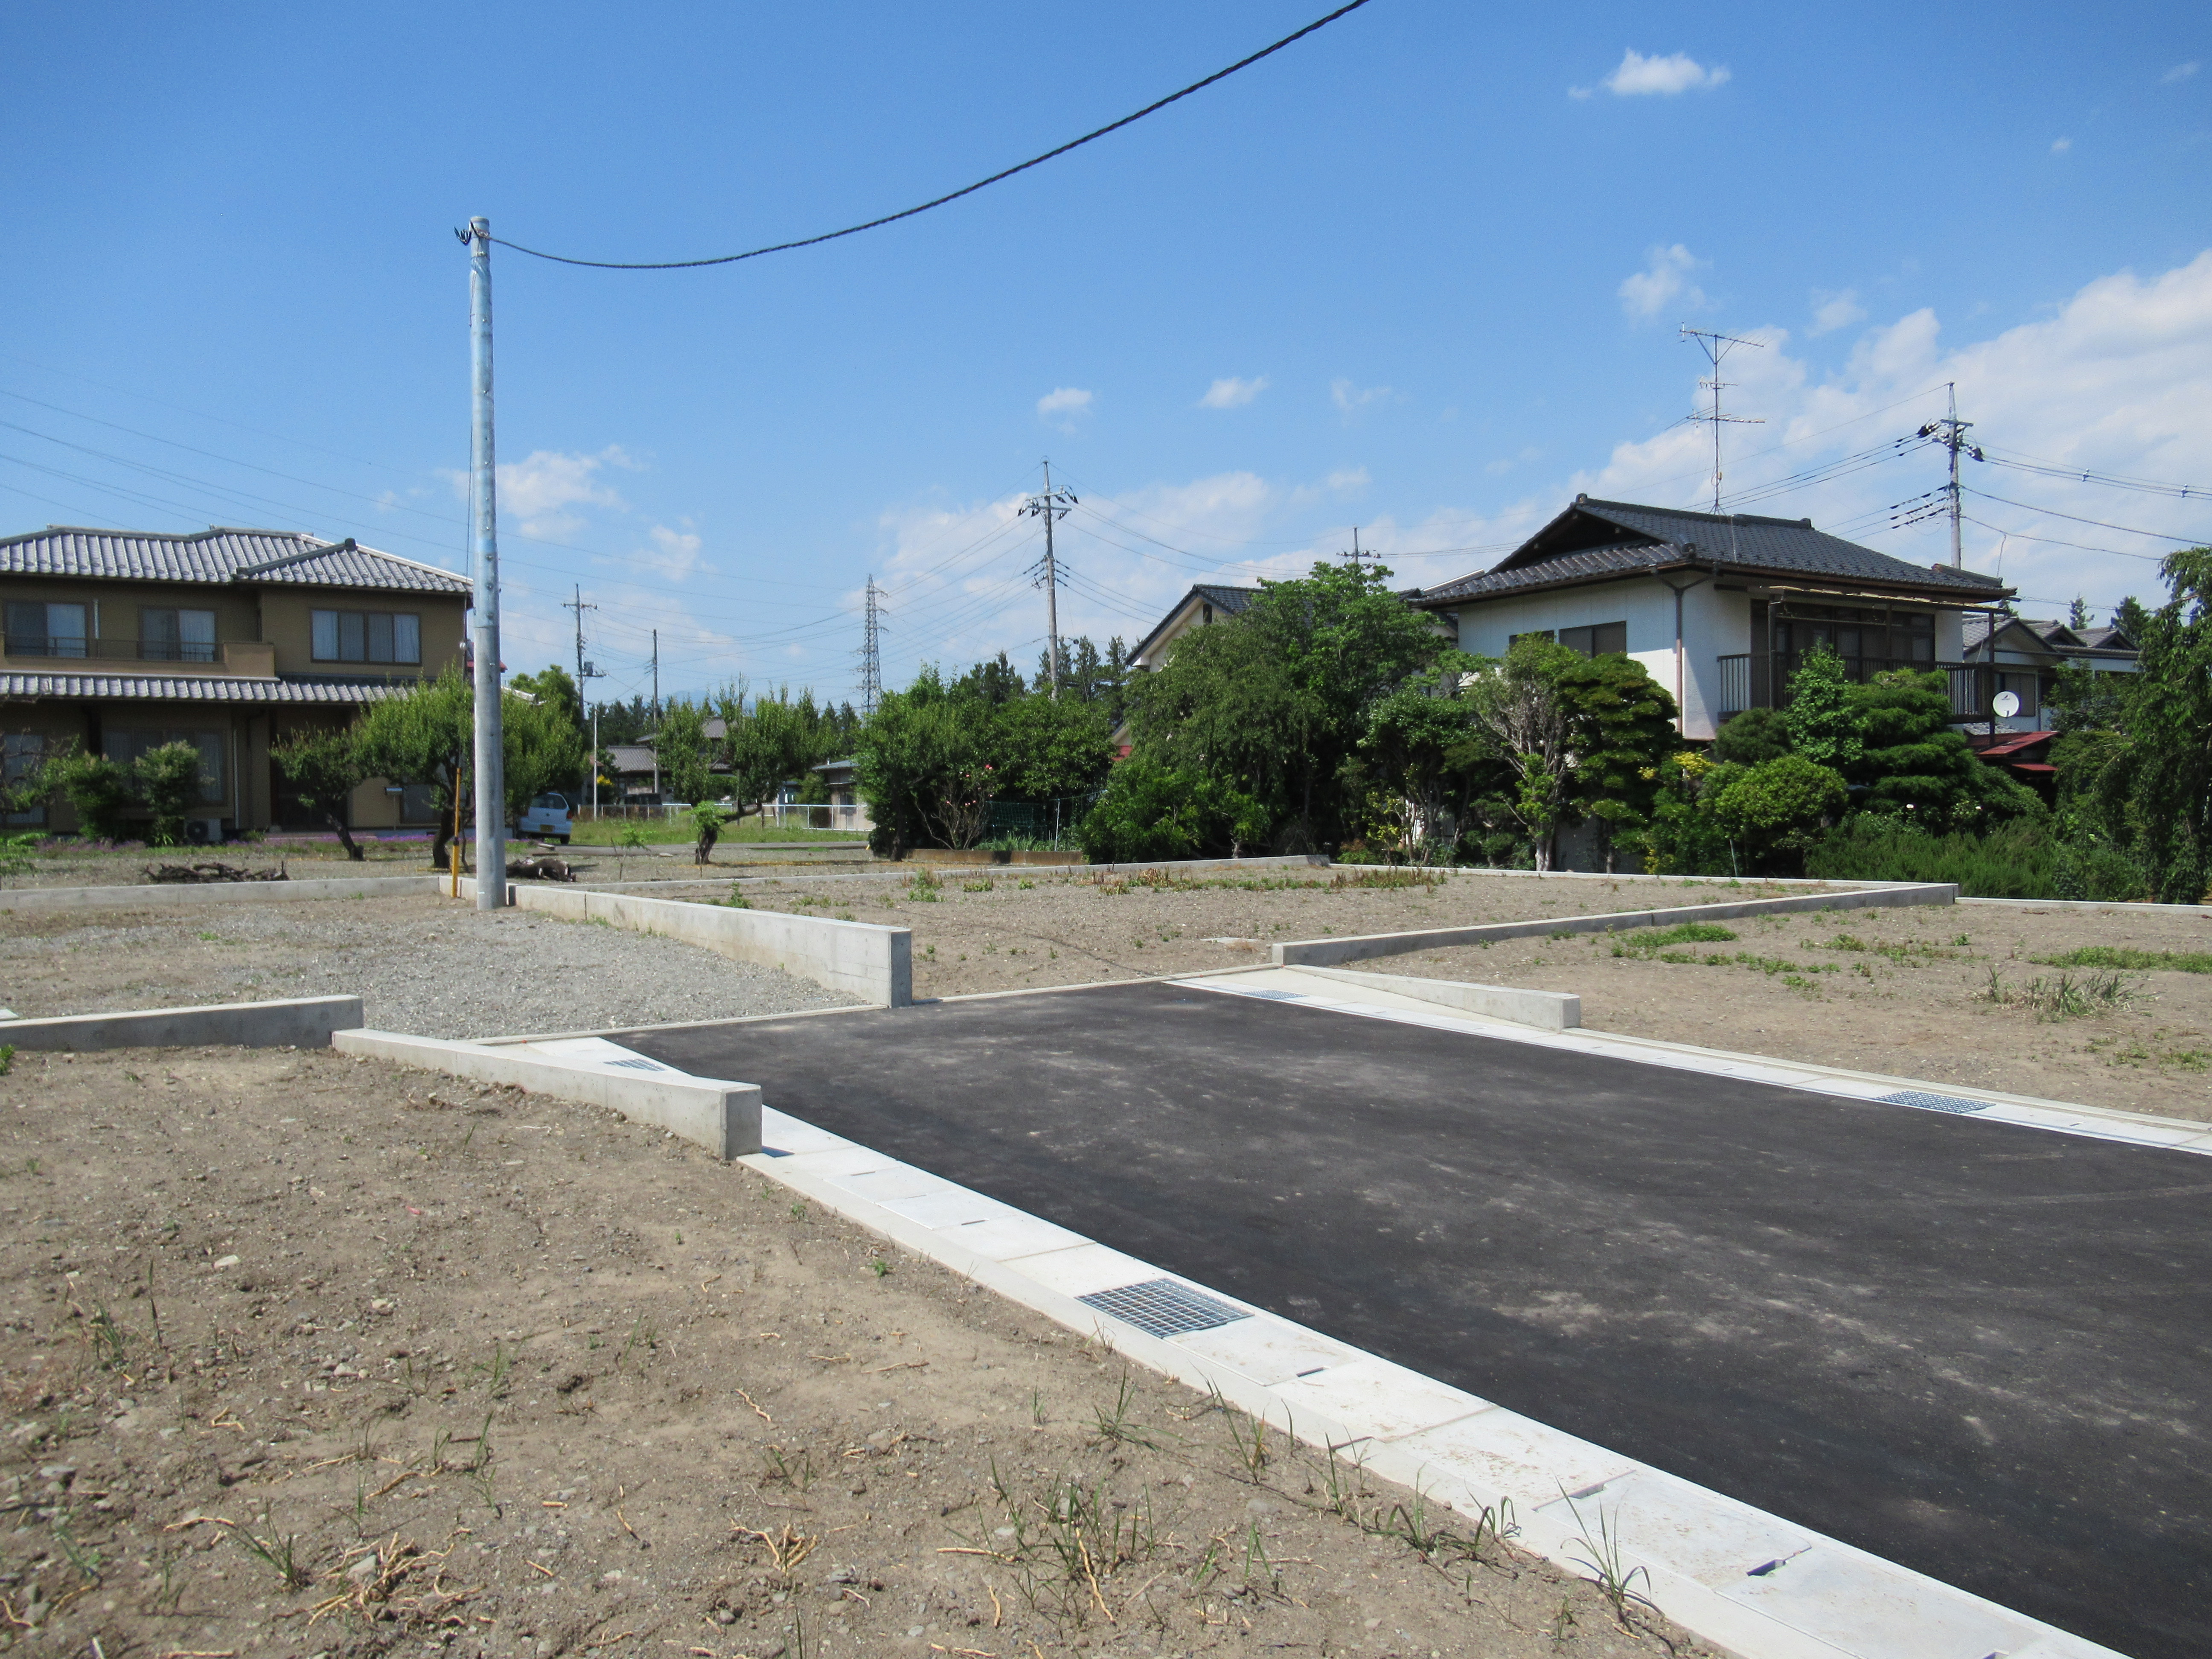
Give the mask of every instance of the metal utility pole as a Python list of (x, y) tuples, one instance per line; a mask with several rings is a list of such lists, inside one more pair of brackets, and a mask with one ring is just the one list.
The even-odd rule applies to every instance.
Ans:
[(1726, 416), (1722, 411), (1721, 392), (1729, 385), (1720, 379), (1720, 362), (1732, 349), (1739, 345), (1764, 349), (1763, 343), (1727, 336), (1709, 331), (1693, 330), (1682, 324), (1677, 337), (1693, 339), (1708, 356), (1713, 371), (1710, 379), (1700, 380), (1699, 386), (1711, 392), (1711, 412), (1686, 418), (1711, 424), (1714, 455), (1712, 511), (1717, 516), (1722, 513), (1723, 471), (1723, 426), (1730, 423), (1764, 423), (1763, 417)]
[(1952, 567), (1962, 568), (1962, 502), (1958, 460), (1962, 449), (1978, 459), (1982, 459), (1980, 448), (1964, 443), (1962, 433), (1974, 423), (1962, 422), (1958, 418), (1955, 383), (1947, 383), (1948, 410), (1947, 418), (1928, 423), (1919, 429), (1919, 436), (1932, 437), (1948, 452), (1948, 482), (1945, 492), (1951, 529)]
[(659, 690), (658, 635), (657, 628), (652, 630), (652, 708), (653, 746), (651, 751), (653, 757), (653, 792), (657, 805), (660, 792), (659, 770), (658, 762), (659, 727), (660, 721)]
[(488, 218), (476, 216), (461, 238), (469, 248), (472, 401), (471, 437), (474, 727), (477, 906), (481, 911), (502, 908), (506, 901), (503, 755), (495, 462), (490, 257)]
[(873, 719), (881, 694), (879, 644), (880, 617), (878, 601), (882, 592), (873, 581), (872, 572), (867, 578), (861, 670), (862, 712), (864, 719)]
[(1342, 555), (1355, 570), (1358, 568), (1363, 560), (1372, 560), (1379, 564), (1380, 553), (1371, 550), (1362, 550), (1358, 542), (1359, 527), (1356, 526), (1352, 527), (1352, 546), (1349, 552)]
[(583, 626), (583, 612), (599, 608), (596, 605), (580, 601), (580, 585), (575, 586), (575, 599), (563, 605), (575, 613), (574, 641), (577, 663), (577, 681), (580, 696), (583, 693), (586, 670), (584, 656), (585, 635)]
[(1044, 493), (1027, 498), (1020, 510), (1024, 514), (1042, 518), (1045, 531), (1046, 550), (1042, 562), (1030, 573), (1048, 595), (1048, 668), (1051, 698), (1056, 701), (1060, 677), (1061, 653), (1056, 618), (1056, 591), (1062, 580), (1056, 564), (1054, 540), (1054, 524), (1057, 519), (1064, 517), (1079, 499), (1065, 489), (1055, 492), (1050, 484), (1048, 459), (1043, 463)]

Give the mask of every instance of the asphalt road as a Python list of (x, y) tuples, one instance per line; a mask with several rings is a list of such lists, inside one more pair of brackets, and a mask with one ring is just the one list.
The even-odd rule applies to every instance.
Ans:
[(2212, 1160), (1156, 983), (649, 1035), (632, 1045), (689, 1071), (759, 1083), (769, 1104), (1523, 1413), (2143, 1659), (2202, 1656), (2212, 1642)]

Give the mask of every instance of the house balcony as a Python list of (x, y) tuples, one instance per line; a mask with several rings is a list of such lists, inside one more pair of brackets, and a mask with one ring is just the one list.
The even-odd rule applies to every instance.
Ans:
[[(1920, 672), (1940, 672), (1947, 675), (1954, 722), (1996, 722), (2011, 728), (2027, 729), (2039, 723), (2042, 709), (2039, 675), (2033, 672), (1989, 663), (1966, 663), (1880, 657), (1849, 656), (1841, 659), (1847, 680), (1864, 684), (1881, 673), (1902, 669)], [(1718, 716), (1723, 721), (1751, 708), (1784, 708), (1790, 701), (1789, 686), (1802, 664), (1804, 653), (1750, 653), (1718, 657)], [(2020, 700), (2017, 714), (2009, 717), (1995, 714), (1993, 700), (2002, 691), (2010, 691)]]
[(0, 642), (0, 664), (22, 672), (144, 672), (275, 678), (274, 645), (260, 641), (204, 642), (86, 639), (80, 636), (9, 634)]

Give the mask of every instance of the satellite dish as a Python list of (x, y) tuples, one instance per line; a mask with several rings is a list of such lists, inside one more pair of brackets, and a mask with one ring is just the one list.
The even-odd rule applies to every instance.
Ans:
[(2008, 719), (2018, 714), (2021, 708), (2021, 699), (2017, 694), (2009, 690), (1998, 692), (1993, 700), (1992, 708), (1998, 716)]

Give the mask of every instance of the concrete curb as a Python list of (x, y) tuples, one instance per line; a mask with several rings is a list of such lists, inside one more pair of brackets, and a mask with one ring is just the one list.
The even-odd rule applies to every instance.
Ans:
[(333, 1033), (360, 1025), (363, 1017), (360, 996), (337, 996), (121, 1012), (50, 1018), (0, 1020), (0, 1040), (21, 1049), (86, 1052), (129, 1047), (227, 1046), (320, 1048), (331, 1045)]
[(606, 1108), (637, 1122), (663, 1130), (700, 1146), (724, 1160), (757, 1152), (761, 1146), (761, 1090), (754, 1085), (699, 1079), (636, 1055), (610, 1060), (539, 1048), (445, 1041), (363, 1029), (339, 1030), (330, 1040), (337, 1051), (478, 1081), (501, 1084)]
[(410, 876), (233, 883), (157, 884), (67, 888), (21, 889), (0, 893), (0, 913), (33, 915), (84, 909), (103, 910), (241, 902), (381, 897), (446, 891), (448, 878), (435, 873)]
[(1272, 946), (1272, 960), (1276, 966), (1323, 966), (1349, 961), (1479, 944), (1485, 941), (1563, 933), (1607, 933), (1778, 913), (1954, 903), (1958, 888), (1947, 883), (1883, 887), (1650, 910), (1622, 912), (1385, 934), (1281, 942)]
[(1579, 995), (1302, 964), (1300, 971), (1437, 1004), (1464, 1012), (1555, 1030), (1574, 1029), (1582, 1024)]
[(2106, 911), (2119, 915), (2140, 913), (2191, 915), (2212, 919), (2212, 905), (2171, 904), (2111, 901), (2076, 901), (1972, 896), (1962, 895), (1956, 902), (1960, 904), (1996, 905), (2041, 909), (2045, 908)]
[[(866, 1002), (893, 1008), (912, 1003), (911, 931), (874, 924), (614, 892), (577, 885), (509, 882), (509, 902), (517, 908), (538, 911), (574, 921), (599, 921), (631, 932), (662, 935), (736, 960), (777, 969)], [(463, 880), (462, 893), (473, 899), (474, 882)]]

